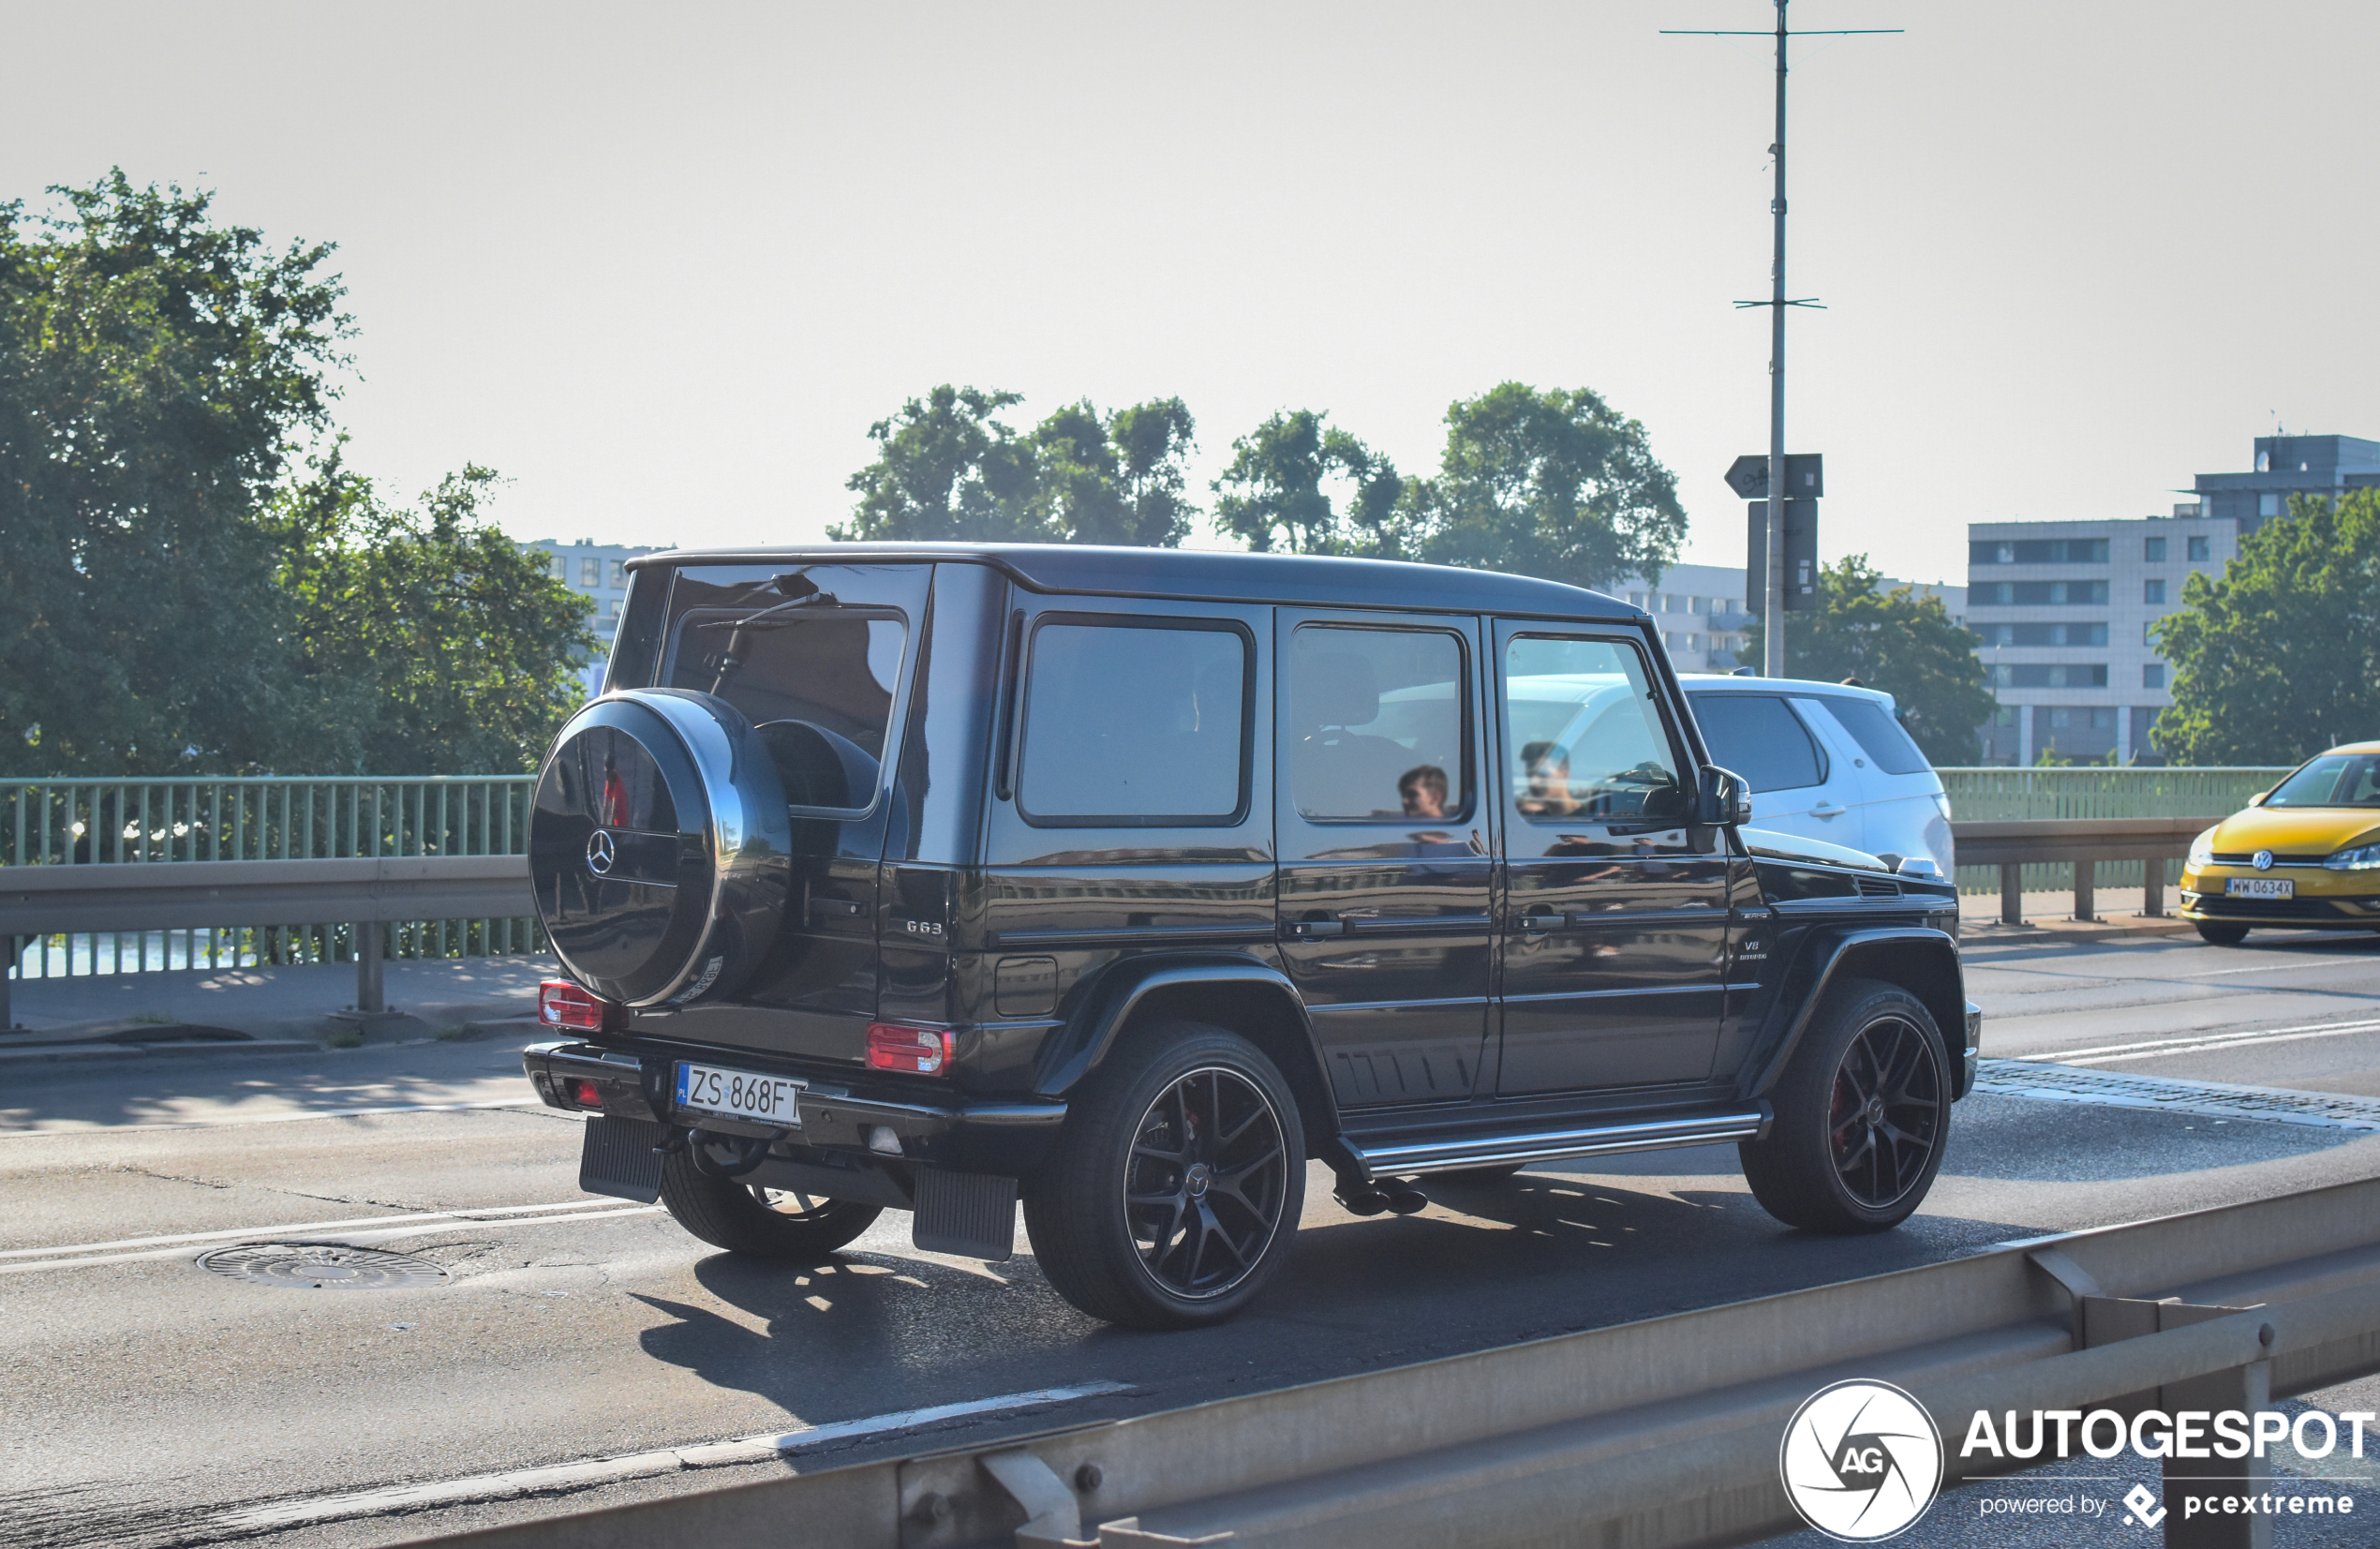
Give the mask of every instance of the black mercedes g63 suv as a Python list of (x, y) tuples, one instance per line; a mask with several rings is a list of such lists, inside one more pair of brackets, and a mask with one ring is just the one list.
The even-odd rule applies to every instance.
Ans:
[(570, 720), (539, 774), (530, 851), (539, 912), (567, 975), (541, 991), (543, 1021), (575, 1035), (524, 1057), (545, 1102), (588, 1111), (582, 1186), (665, 1206), (698, 1239), (755, 1258), (805, 1258), (843, 1246), (886, 1208), (911, 1211), (918, 1247), (995, 1260), (1010, 1254), (1019, 1200), (1042, 1272), (1092, 1316), (1145, 1328), (1208, 1323), (1241, 1308), (1280, 1266), (1301, 1216), (1309, 1158), (1327, 1164), (1350, 1211), (1419, 1211), (1431, 1174), (1497, 1180), (1535, 1162), (1733, 1139), (1759, 1201), (1795, 1227), (1842, 1233), (1892, 1228), (1926, 1194), (1975, 1062), (1980, 1014), (1963, 999), (1953, 886), (1931, 869), (1749, 830), (1744, 782), (1713, 766), (1645, 614), (1601, 595), (1540, 580), (1451, 569), (1318, 558), (1027, 546), (841, 544), (764, 552), (668, 553), (637, 559), (603, 693)]

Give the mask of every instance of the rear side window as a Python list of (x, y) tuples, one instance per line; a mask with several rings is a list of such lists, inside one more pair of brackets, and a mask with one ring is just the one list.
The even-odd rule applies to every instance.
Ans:
[(1882, 770), (1897, 775), (1927, 771), (1931, 766), (1900, 725), (1876, 700), (1827, 695), (1820, 699)]
[(1017, 801), (1027, 821), (1042, 826), (1230, 825), (1245, 808), (1248, 687), (1251, 657), (1247, 636), (1227, 623), (1050, 620), (1033, 634), (1023, 705)]
[(1826, 779), (1822, 756), (1804, 724), (1783, 699), (1768, 695), (1728, 693), (1689, 695), (1714, 763), (1744, 777), (1755, 793), (1820, 785)]
[(1457, 636), (1440, 632), (1304, 626), (1292, 636), (1287, 675), (1292, 735), (1288, 753), (1293, 798), (1300, 815), (1317, 820), (1457, 819), (1469, 810), (1466, 701), (1463, 648)]

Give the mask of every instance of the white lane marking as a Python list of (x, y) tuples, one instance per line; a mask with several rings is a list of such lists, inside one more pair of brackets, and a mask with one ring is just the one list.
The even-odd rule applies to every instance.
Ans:
[[(350, 1230), (336, 1232), (335, 1240), (351, 1245), (390, 1241), (403, 1237), (448, 1232), (468, 1225), (495, 1225), (513, 1228), (592, 1221), (661, 1213), (662, 1206), (627, 1204), (612, 1209), (551, 1214), (544, 1215), (518, 1215), (483, 1220), (458, 1215), (443, 1220), (383, 1230)], [(50, 1271), (88, 1265), (191, 1258), (202, 1244), (187, 1244), (181, 1246), (133, 1252), (98, 1254), (0, 1265), (0, 1275)], [(267, 1243), (290, 1241), (306, 1235), (291, 1228), (274, 1228), (245, 1234), (249, 1240)]]
[(2198, 1048), (2283, 1041), (2380, 1030), (2380, 1019), (2340, 1023), (2308, 1024), (2276, 1029), (2201, 1033), (2137, 1042), (1998, 1057), (2033, 1063), (2068, 1064), (2094, 1063), (2102, 1057), (2146, 1058), (2167, 1052), (2186, 1052)]
[(141, 1124), (94, 1125), (90, 1127), (7, 1131), (0, 1132), (0, 1140), (115, 1134), (129, 1131), (154, 1131), (213, 1127), (230, 1127), (324, 1119), (390, 1115), (419, 1112), (451, 1112), (516, 1109), (547, 1109), (551, 1116), (584, 1120), (585, 1113), (574, 1110), (552, 1110), (540, 1099), (532, 1096), (498, 1101), (393, 1105), (215, 1119), (196, 1119)]
[(498, 1207), (460, 1207), (447, 1211), (412, 1213), (337, 1220), (281, 1224), (179, 1234), (136, 1237), (83, 1244), (0, 1250), (0, 1259), (63, 1255), (177, 1244), (191, 1244), (226, 1239), (253, 1238), (278, 1233), (320, 1232), (411, 1223), (616, 1207), (618, 1201), (606, 1196), (590, 1199)]
[(686, 1469), (755, 1461), (846, 1440), (898, 1432), (974, 1415), (1019, 1409), (1133, 1391), (1128, 1383), (1094, 1381), (914, 1409), (784, 1433), (741, 1437), (720, 1443), (665, 1449), (575, 1463), (272, 1503), (226, 1513), (216, 1519), (217, 1527), (237, 1530), (252, 1530), (596, 1484)]
[(2373, 968), (2375, 964), (2370, 958), (2336, 958), (2311, 961), (2289, 960), (2175, 976), (2179, 980), (2276, 971), (2309, 971), (2319, 968), (2354, 967)]

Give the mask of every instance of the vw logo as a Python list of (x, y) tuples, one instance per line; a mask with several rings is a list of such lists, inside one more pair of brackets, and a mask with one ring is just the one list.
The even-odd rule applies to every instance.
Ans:
[(2255, 869), (2261, 871), (2269, 870), (2274, 863), (2274, 853), (2268, 849), (2261, 849), (2253, 856), (2253, 863)]
[(598, 829), (591, 834), (587, 846), (587, 863), (590, 871), (599, 876), (607, 874), (616, 863), (616, 848), (613, 837), (607, 830)]

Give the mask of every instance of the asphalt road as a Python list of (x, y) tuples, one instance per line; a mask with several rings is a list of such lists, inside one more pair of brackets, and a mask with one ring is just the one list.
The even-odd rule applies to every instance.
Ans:
[[(0, 1543), (364, 1545), (1070, 1422), (1196, 1402), (1923, 1263), (1998, 1242), (2239, 1200), (2380, 1172), (2380, 1136), (2334, 1126), (1979, 1093), (1960, 1106), (1944, 1173), (1920, 1215), (1884, 1237), (1837, 1241), (1785, 1230), (1751, 1203), (1727, 1147), (1537, 1169), (1499, 1188), (1441, 1190), (1423, 1216), (1351, 1219), (1332, 1205), (1318, 1171), (1290, 1270), (1251, 1312), (1223, 1329), (1163, 1336), (1114, 1332), (1075, 1314), (1040, 1279), (1025, 1244), (1002, 1266), (917, 1254), (893, 1214), (846, 1253), (805, 1269), (759, 1269), (702, 1248), (661, 1214), (577, 1193), (578, 1120), (526, 1104), (513, 1044), (498, 1041), (366, 1049), (295, 1061), (105, 1068), (11, 1079), (0, 1121)], [(1971, 952), (1970, 991), (1986, 1006), (1986, 1053), (2142, 1077), (2380, 1096), (2380, 939), (2257, 934), (2241, 949), (2163, 940)], [(291, 1240), (379, 1246), (432, 1259), (453, 1277), (429, 1288), (305, 1291), (223, 1276), (196, 1262), (207, 1248)], [(488, 1475), (819, 1427), (819, 1437), (778, 1459), (563, 1489)]]

